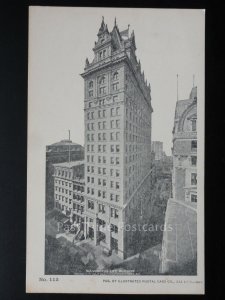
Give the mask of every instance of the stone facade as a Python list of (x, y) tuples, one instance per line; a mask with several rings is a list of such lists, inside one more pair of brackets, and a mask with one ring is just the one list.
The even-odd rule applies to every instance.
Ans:
[[(128, 235), (124, 230), (120, 230), (120, 224), (129, 223), (140, 215), (140, 206), (145, 204), (144, 196), (150, 188), (151, 152), (151, 90), (141, 69), (141, 64), (137, 60), (135, 52), (136, 48), (134, 32), (129, 35), (129, 30), (119, 31), (116, 21), (113, 30), (109, 32), (103, 18), (98, 34), (98, 39), (93, 49), (94, 53), (94, 59), (90, 64), (87, 58), (83, 75), (84, 81), (85, 140), (85, 210), (87, 226), (87, 236), (94, 238), (96, 243), (102, 244), (106, 249), (115, 251), (122, 258), (127, 257), (127, 250), (129, 246)], [(100, 230), (93, 229), (92, 224)], [(110, 226), (110, 230), (104, 229)]]
[(177, 102), (176, 106), (175, 119), (173, 133), (173, 196), (176, 200), (193, 202), (197, 202), (197, 87), (193, 87), (189, 99), (185, 100), (181, 100)]
[(69, 162), (54, 164), (54, 192), (55, 208), (59, 210), (69, 218), (72, 224), (76, 223), (80, 224), (83, 230), (84, 224), (84, 161), (77, 161), (75, 162)]

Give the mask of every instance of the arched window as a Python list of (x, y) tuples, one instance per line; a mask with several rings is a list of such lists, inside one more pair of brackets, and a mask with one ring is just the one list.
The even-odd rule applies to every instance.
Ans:
[(118, 72), (116, 71), (113, 75), (113, 79), (116, 80), (118, 79)]
[(89, 88), (93, 88), (93, 81), (90, 81), (89, 84)]

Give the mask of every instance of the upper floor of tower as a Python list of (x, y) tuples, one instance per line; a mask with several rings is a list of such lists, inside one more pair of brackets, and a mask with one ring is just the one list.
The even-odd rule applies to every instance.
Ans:
[(151, 98), (151, 88), (145, 77), (144, 73), (141, 69), (141, 65), (140, 60), (138, 61), (135, 53), (136, 49), (135, 35), (133, 30), (130, 35), (128, 24), (127, 29), (120, 31), (115, 18), (114, 25), (112, 31), (110, 32), (107, 25), (104, 20), (103, 16), (97, 35), (97, 40), (96, 40), (93, 48), (94, 56), (93, 60), (90, 63), (86, 57), (84, 72), (85, 73), (81, 74), (84, 78), (93, 73), (97, 71), (110, 65), (120, 63), (118, 62), (126, 61), (128, 66), (132, 71), (140, 87), (146, 96), (146, 98)]

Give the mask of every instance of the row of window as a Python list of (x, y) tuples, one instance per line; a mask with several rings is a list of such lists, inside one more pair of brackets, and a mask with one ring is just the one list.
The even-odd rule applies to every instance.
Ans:
[[(111, 207), (110, 210), (110, 216), (116, 219), (117, 218), (119, 218), (119, 214), (118, 209), (114, 208)], [(103, 204), (99, 204), (98, 207), (98, 212), (102, 213), (103, 215), (106, 212), (105, 207), (105, 205)], [(88, 209), (94, 210), (95, 204), (94, 206), (94, 201), (90, 200), (88, 200)], [(105, 225), (103, 224), (102, 224), (103, 226)], [(101, 225), (100, 222), (99, 224)]]
[[(115, 153), (113, 152), (119, 153), (120, 151), (120, 145), (111, 145), (110, 148), (111, 153)], [(106, 164), (106, 156), (98, 156), (98, 163), (101, 164), (101, 163)], [(87, 160), (88, 164), (89, 162), (93, 163), (95, 162), (94, 155), (87, 155)]]
[[(93, 106), (93, 103), (91, 102), (88, 103), (88, 106), (89, 108), (98, 106), (100, 107), (105, 105), (106, 104), (106, 100), (105, 98), (103, 99), (95, 99), (94, 103), (95, 105)], [(94, 119), (94, 112), (89, 112), (87, 115), (87, 119), (92, 120), (90, 119)], [(112, 101), (113, 103), (118, 102), (118, 95), (115, 95), (112, 97)], [(98, 117), (102, 118), (104, 117), (106, 117), (102, 115)], [(110, 100), (111, 98), (107, 99)], [(93, 94), (92, 92), (91, 94)]]
[(74, 194), (73, 197), (73, 199), (82, 203), (83, 201), (84, 203), (84, 197), (76, 194)]
[(67, 215), (69, 215), (71, 211), (71, 207), (70, 209), (67, 205), (61, 205), (60, 203), (56, 202), (56, 208), (61, 209), (61, 210), (66, 212)]
[[(120, 132), (111, 132), (110, 135), (110, 141), (119, 141), (120, 139)], [(106, 137), (106, 133), (104, 132), (102, 133), (98, 133), (98, 141), (103, 141), (101, 140), (105, 141), (107, 140)], [(93, 141), (95, 140), (94, 135), (95, 134), (87, 134), (87, 141), (90, 142), (88, 141)], [(101, 152), (100, 150), (99, 152)]]
[(76, 191), (84, 192), (84, 186), (82, 186), (74, 184), (73, 186), (73, 190)]
[(71, 204), (72, 203), (72, 199), (67, 199), (69, 198), (56, 194), (55, 195), (55, 199), (58, 200), (62, 200), (64, 203), (64, 200), (66, 204), (67, 203)]
[[(120, 175), (120, 171), (117, 169), (110, 169), (110, 177), (119, 177)], [(93, 177), (87, 176), (87, 183), (91, 183), (94, 184), (95, 180), (95, 178)], [(91, 168), (89, 168), (89, 173), (91, 170)], [(103, 185), (104, 187), (104, 184)]]
[[(99, 153), (103, 153), (101, 152), (105, 153), (106, 151), (106, 145), (100, 144), (101, 145), (97, 145), (97, 152)], [(120, 146), (118, 145), (111, 145), (110, 150), (112, 153), (115, 152), (119, 153), (120, 151)], [(90, 145), (92, 144), (87, 144), (87, 152), (94, 152), (95, 145), (94, 144)], [(91, 156), (92, 162), (94, 162), (94, 157), (93, 155)], [(87, 157), (89, 157), (89, 160), (90, 158), (89, 154)], [(117, 137), (118, 138), (119, 134)]]
[[(113, 117), (121, 115), (120, 114), (120, 107), (114, 107), (110, 108), (108, 118), (109, 116)], [(102, 118), (106, 118), (106, 109), (102, 109), (104, 110), (98, 110), (97, 114), (96, 119)], [(93, 110), (92, 112), (88, 112), (87, 114), (87, 118), (88, 120), (92, 120), (95, 119), (95, 115)], [(118, 100), (118, 96), (113, 96), (113, 102), (116, 102)], [(91, 101), (90, 103), (89, 101), (88, 105), (90, 109), (93, 106)], [(101, 102), (101, 105), (103, 105), (103, 102)]]
[(74, 203), (73, 204), (73, 210), (77, 211), (78, 212), (81, 214), (83, 214), (84, 210), (84, 206)]
[(72, 191), (59, 187), (56, 186), (55, 189), (55, 191), (58, 191), (64, 193), (64, 191), (66, 195), (67, 194), (72, 195)]
[(69, 183), (62, 180), (57, 180), (56, 178), (55, 183), (57, 184), (58, 183), (60, 185), (65, 186), (63, 185), (67, 186), (72, 187), (72, 183)]
[[(110, 123), (110, 128), (113, 129), (120, 128), (120, 121), (119, 119), (117, 120), (111, 120)], [(106, 122), (107, 121), (102, 121), (104, 122), (98, 122), (98, 130), (102, 130), (107, 129)], [(95, 130), (94, 125), (94, 123), (87, 123), (87, 131), (91, 131)]]
[(55, 175), (60, 176), (62, 176), (66, 178), (72, 178), (72, 171), (57, 170), (56, 169)]
[[(99, 84), (104, 84), (106, 81), (106, 76), (104, 75), (100, 77), (99, 78), (98, 80)], [(118, 77), (119, 75), (117, 71), (113, 73), (113, 80), (118, 80)], [(91, 80), (88, 85), (89, 89), (92, 89), (94, 85), (94, 84), (93, 80)], [(104, 53), (105, 50), (103, 50), (103, 52), (101, 51), (100, 53)]]
[[(99, 91), (99, 95), (106, 95), (106, 86), (100, 86), (98, 90)], [(119, 88), (119, 82), (115, 82), (117, 83), (113, 83), (112, 86), (113, 91), (117, 91)], [(93, 90), (89, 90), (88, 95), (90, 96), (88, 97), (92, 97), (94, 96), (94, 92)], [(103, 105), (105, 104), (100, 104)]]

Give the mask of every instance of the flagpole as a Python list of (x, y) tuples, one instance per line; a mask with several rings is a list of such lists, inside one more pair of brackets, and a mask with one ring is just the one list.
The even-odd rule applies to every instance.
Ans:
[(70, 162), (70, 130), (68, 130), (69, 134), (69, 164)]

